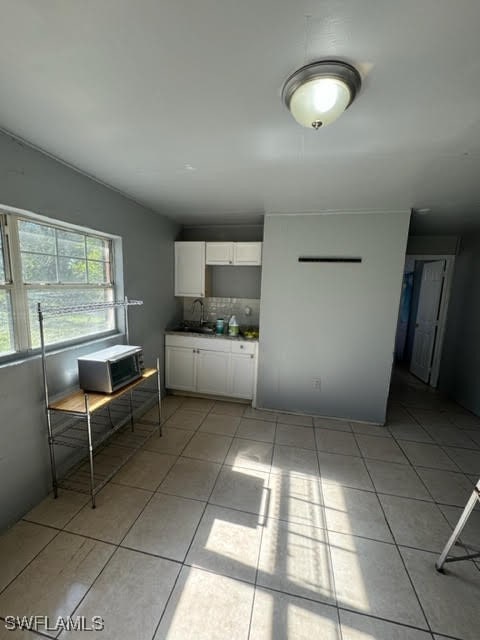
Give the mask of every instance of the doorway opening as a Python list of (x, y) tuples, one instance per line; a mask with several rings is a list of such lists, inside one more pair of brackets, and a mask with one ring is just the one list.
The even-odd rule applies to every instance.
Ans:
[(404, 274), (395, 345), (395, 361), (425, 383), (433, 387), (437, 387), (453, 271), (455, 257), (451, 255), (406, 255)]

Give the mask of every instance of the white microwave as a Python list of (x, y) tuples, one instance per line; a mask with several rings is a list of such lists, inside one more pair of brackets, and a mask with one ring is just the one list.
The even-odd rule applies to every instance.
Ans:
[(116, 345), (78, 358), (79, 386), (85, 391), (105, 393), (111, 393), (140, 378), (144, 370), (143, 357), (143, 350), (141, 346)]

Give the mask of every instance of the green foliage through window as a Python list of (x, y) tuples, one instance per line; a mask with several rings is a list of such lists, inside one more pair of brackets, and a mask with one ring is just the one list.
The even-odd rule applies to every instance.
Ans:
[[(37, 306), (39, 302), (45, 307), (66, 306), (111, 302), (114, 296), (111, 240), (96, 235), (0, 213), (0, 356), (18, 350), (23, 351), (40, 346)], [(108, 331), (115, 329), (115, 312), (111, 309), (100, 311), (86, 312), (57, 316), (46, 316), (44, 328), (46, 344), (60, 343)], [(7, 246), (4, 233), (6, 222), (12, 229)], [(9, 267), (12, 263), (15, 267), (11, 273)]]
[(14, 340), (11, 309), (9, 292), (0, 289), (0, 355), (14, 351)]
[[(47, 345), (65, 341), (114, 329), (115, 325), (115, 315), (112, 309), (92, 312), (78, 312), (66, 315), (52, 316), (46, 316), (44, 324), (45, 341)], [(109, 302), (113, 300), (113, 291), (109, 289), (76, 289), (45, 291), (32, 290), (28, 291), (28, 302), (31, 332), (32, 348), (40, 347), (40, 340), (37, 310), (37, 302), (46, 307), (52, 307), (75, 306), (84, 304)]]
[(0, 283), (6, 283), (5, 264), (3, 250), (3, 239), (2, 234), (0, 228)]
[(76, 283), (105, 285), (111, 283), (110, 242), (102, 238), (89, 236), (85, 234), (67, 231), (46, 225), (20, 219), (19, 224), (20, 250), (21, 254), (23, 279), (25, 283), (47, 283), (51, 284)]

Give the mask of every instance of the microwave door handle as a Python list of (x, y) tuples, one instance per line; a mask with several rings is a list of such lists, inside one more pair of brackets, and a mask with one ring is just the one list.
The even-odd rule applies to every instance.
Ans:
[(107, 360), (107, 370), (109, 382), (109, 385), (110, 393), (113, 393), (114, 389), (113, 390), (113, 385), (112, 372), (110, 364), (111, 360)]

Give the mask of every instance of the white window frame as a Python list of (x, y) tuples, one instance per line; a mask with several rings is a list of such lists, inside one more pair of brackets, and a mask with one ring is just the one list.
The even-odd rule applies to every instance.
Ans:
[(13, 351), (3, 353), (3, 357), (10, 357), (18, 351), (17, 338), (15, 330), (15, 311), (13, 301), (13, 282), (11, 260), (9, 246), (9, 237), (7, 227), (7, 215), (0, 211), (0, 233), (2, 241), (3, 251), (3, 259), (5, 275), (5, 282), (0, 282), (0, 290), (8, 292), (10, 303), (10, 307), (12, 315), (10, 322), (12, 326), (13, 342)]
[[(118, 289), (115, 276), (116, 272), (115, 258), (116, 248), (115, 237), (95, 231), (53, 220), (47, 220), (42, 217), (25, 214), (15, 213), (0, 210), (0, 230), (4, 243), (4, 262), (6, 283), (0, 283), (0, 289), (9, 291), (13, 326), (14, 350), (0, 354), (0, 363), (14, 360), (29, 354), (34, 354), (40, 351), (40, 347), (32, 346), (28, 299), (28, 292), (33, 290), (44, 291), (54, 291), (82, 289), (103, 290), (111, 290), (115, 300)], [(28, 283), (23, 280), (19, 230), (19, 223), (21, 219), (58, 230), (76, 233), (89, 237), (98, 238), (109, 243), (110, 282), (104, 285), (72, 282), (66, 283)], [(48, 344), (46, 349), (54, 350), (87, 342), (115, 334), (119, 332), (118, 314), (114, 313), (114, 328)]]

